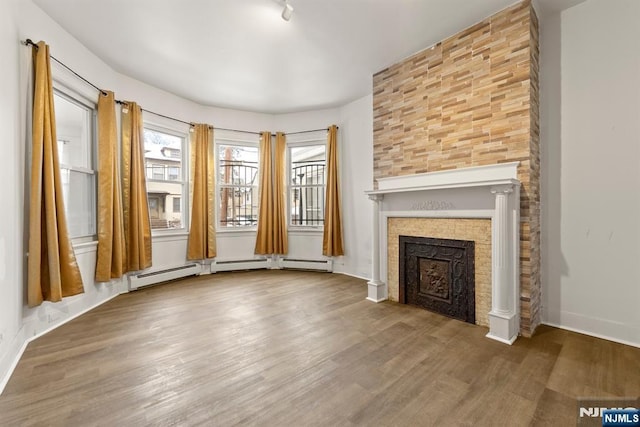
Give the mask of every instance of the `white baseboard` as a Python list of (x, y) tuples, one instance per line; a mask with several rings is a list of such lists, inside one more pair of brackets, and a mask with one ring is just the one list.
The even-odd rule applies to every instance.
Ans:
[[(16, 367), (26, 348), (29, 343), (55, 329), (101, 305), (120, 295), (116, 293), (76, 313), (62, 319), (53, 325), (37, 324), (33, 321), (24, 323), (12, 341), (9, 350), (0, 362), (0, 395), (1, 395)], [(32, 331), (37, 332), (31, 336), (28, 336), (28, 331)]]
[(540, 323), (542, 324), (578, 333), (585, 335), (610, 341), (634, 347), (640, 348), (640, 343), (633, 342), (606, 335), (596, 333), (582, 329), (559, 324), (557, 324), (552, 322), (544, 321)]
[(504, 344), (511, 345), (515, 342), (518, 337), (517, 335), (514, 336), (507, 339), (491, 333), (492, 332), (490, 332), (485, 335), (486, 337), (502, 343)]
[(359, 279), (367, 281), (371, 280), (370, 279), (370, 277), (366, 277), (351, 273), (343, 271), (338, 271), (334, 270), (333, 273), (341, 274)]
[(578, 313), (562, 312), (550, 314), (547, 310), (543, 309), (542, 317), (543, 319), (541, 323), (550, 326), (619, 343), (640, 348), (640, 327), (598, 318), (590, 317)]
[(29, 341), (25, 336), (26, 327), (23, 325), (13, 339), (9, 346), (8, 350), (2, 359), (0, 359), (0, 395), (1, 395), (24, 352)]

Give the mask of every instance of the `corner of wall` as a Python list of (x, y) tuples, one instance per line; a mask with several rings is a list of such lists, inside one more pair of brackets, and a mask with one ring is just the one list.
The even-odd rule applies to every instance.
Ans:
[(6, 350), (3, 355), (0, 356), (0, 395), (2, 394), (27, 345), (28, 341), (25, 336), (25, 326), (23, 325), (12, 339), (10, 343), (6, 346)]

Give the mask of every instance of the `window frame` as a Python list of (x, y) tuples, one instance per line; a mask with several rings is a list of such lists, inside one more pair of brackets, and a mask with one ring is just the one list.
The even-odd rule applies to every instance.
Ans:
[[(53, 79), (53, 92), (54, 96), (58, 96), (73, 104), (74, 104), (89, 111), (89, 125), (90, 127), (88, 148), (90, 152), (88, 158), (92, 168), (80, 167), (62, 163), (62, 159), (59, 159), (59, 170), (62, 176), (63, 171), (82, 173), (93, 177), (93, 182), (91, 196), (93, 230), (92, 234), (81, 235), (73, 237), (69, 235), (73, 246), (81, 244), (93, 243), (98, 241), (98, 170), (97, 111), (97, 103), (92, 101), (81, 93)], [(61, 136), (59, 132), (58, 117), (56, 114), (56, 147)], [(69, 216), (67, 210), (67, 205), (65, 202), (65, 215), (68, 222)]]
[[(287, 212), (286, 214), (287, 226), (290, 231), (296, 232), (300, 231), (305, 232), (323, 232), (324, 228), (325, 210), (323, 213), (323, 220), (322, 224), (313, 225), (303, 224), (292, 224), (292, 210), (293, 206), (292, 193), (293, 188), (316, 188), (321, 187), (323, 200), (326, 196), (327, 139), (326, 131), (319, 131), (318, 134), (307, 135), (303, 138), (287, 137), (286, 150), (286, 180), (287, 198), (286, 202)], [(306, 147), (309, 146), (324, 146), (325, 150), (324, 171), (324, 183), (321, 185), (316, 184), (312, 185), (293, 185), (291, 173), (292, 169), (292, 163), (291, 148)]]
[[(152, 238), (158, 236), (179, 235), (188, 234), (190, 223), (190, 167), (189, 163), (190, 155), (190, 134), (188, 130), (181, 129), (164, 124), (159, 124), (155, 122), (143, 119), (143, 131), (147, 130), (172, 136), (182, 139), (181, 155), (179, 159), (181, 172), (178, 180), (169, 180), (168, 167), (164, 168), (163, 173), (164, 179), (155, 179), (147, 177), (147, 165), (145, 156), (145, 183), (161, 183), (180, 184), (182, 188), (180, 196), (181, 200), (181, 227), (171, 228), (151, 228)], [(164, 205), (165, 211), (169, 205), (173, 207), (172, 202), (168, 203), (165, 199)], [(146, 190), (148, 204), (149, 202), (149, 191), (147, 186)], [(149, 164), (152, 168), (154, 164)]]
[(220, 146), (228, 146), (249, 147), (257, 149), (257, 170), (255, 184), (256, 193), (258, 198), (257, 203), (259, 213), (259, 189), (259, 185), (262, 172), (260, 166), (260, 144), (259, 135), (254, 135), (254, 139), (250, 139), (245, 132), (239, 135), (233, 132), (218, 131), (214, 138), (215, 184), (215, 203), (214, 210), (216, 229), (216, 233), (253, 233), (257, 232), (257, 225), (249, 225), (229, 227), (221, 224), (220, 218), (221, 192), (222, 186), (220, 180)]

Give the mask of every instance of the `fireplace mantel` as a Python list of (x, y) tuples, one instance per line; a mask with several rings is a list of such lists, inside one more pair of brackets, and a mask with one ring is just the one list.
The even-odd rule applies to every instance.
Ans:
[(368, 283), (368, 301), (379, 302), (388, 299), (388, 285), (380, 278), (387, 278), (387, 219), (395, 217), (436, 218), (489, 218), (492, 224), (492, 308), (489, 314), (490, 329), (487, 337), (509, 344), (513, 343), (519, 334), (519, 292), (520, 288), (519, 267), (519, 217), (520, 183), (517, 177), (518, 162), (464, 168), (403, 176), (377, 179), (378, 189), (365, 192), (374, 203), (373, 216), (372, 278)]
[(366, 191), (366, 195), (381, 195), (402, 192), (412, 192), (430, 190), (501, 185), (519, 185), (517, 178), (517, 168), (520, 162), (510, 162), (501, 164), (463, 168), (434, 172), (377, 179), (378, 190)]

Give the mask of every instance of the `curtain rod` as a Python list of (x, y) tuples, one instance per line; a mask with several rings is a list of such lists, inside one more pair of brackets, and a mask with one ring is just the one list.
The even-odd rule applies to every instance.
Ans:
[[(91, 82), (73, 70), (61, 61), (50, 54), (50, 58), (54, 60), (77, 77), (100, 92), (101, 94), (106, 96), (107, 92)], [(192, 126), (194, 125), (194, 123), (185, 121), (180, 119), (165, 115), (142, 108), (141, 109), (142, 111), (161, 117)], [(211, 127), (220, 130), (244, 133), (259, 135), (263, 132), (258, 132), (223, 128), (219, 128)], [(328, 130), (328, 128), (324, 128), (322, 129), (308, 130), (295, 132), (285, 133), (285, 135), (290, 135), (307, 133)], [(28, 38), (20, 43), (30, 46), (38, 50), (38, 45)], [(115, 100), (119, 104), (123, 104), (127, 101)], [(276, 136), (272, 132), (271, 136)]]
[[(49, 55), (51, 59), (52, 59), (72, 73), (77, 77), (100, 92), (101, 94), (106, 95), (107, 93), (91, 82), (73, 70), (61, 61), (56, 58), (52, 55)], [(30, 39), (26, 39), (23, 44), (27, 46), (31, 46), (37, 50), (39, 46)]]
[[(327, 131), (330, 129), (328, 128), (323, 128), (319, 129), (309, 130), (293, 132), (285, 133), (285, 135), (288, 135), (301, 134), (314, 132), (323, 131), (323, 130)], [(340, 128), (336, 126), (336, 130)]]
[[(188, 126), (192, 127), (196, 124), (193, 122), (189, 122), (173, 117), (158, 113), (147, 109), (141, 108), (142, 111), (148, 113), (161, 117), (185, 124), (190, 125)], [(259, 132), (247, 131), (232, 129), (220, 128), (216, 128), (210, 125), (209, 128), (213, 129), (229, 131), (249, 133), (259, 135), (262, 133)], [(122, 101), (118, 100), (117, 103), (126, 105), (127, 101)]]
[[(322, 128), (320, 129), (308, 130), (302, 131), (283, 133), (286, 135), (291, 135), (307, 133), (322, 131), (327, 131), (330, 129), (326, 128)], [(220, 130), (238, 132), (260, 135), (263, 133), (261, 132), (247, 131), (243, 130), (231, 129), (216, 127), (213, 129)], [(276, 136), (276, 134), (272, 132), (271, 136)], [(337, 130), (339, 127), (336, 126)]]
[[(161, 117), (165, 118), (191, 126), (194, 126), (194, 123), (185, 121), (180, 119), (161, 114), (150, 110), (145, 109), (141, 107), (141, 110), (148, 113)], [(129, 104), (129, 102), (128, 101), (116, 100), (117, 105), (118, 104)]]

